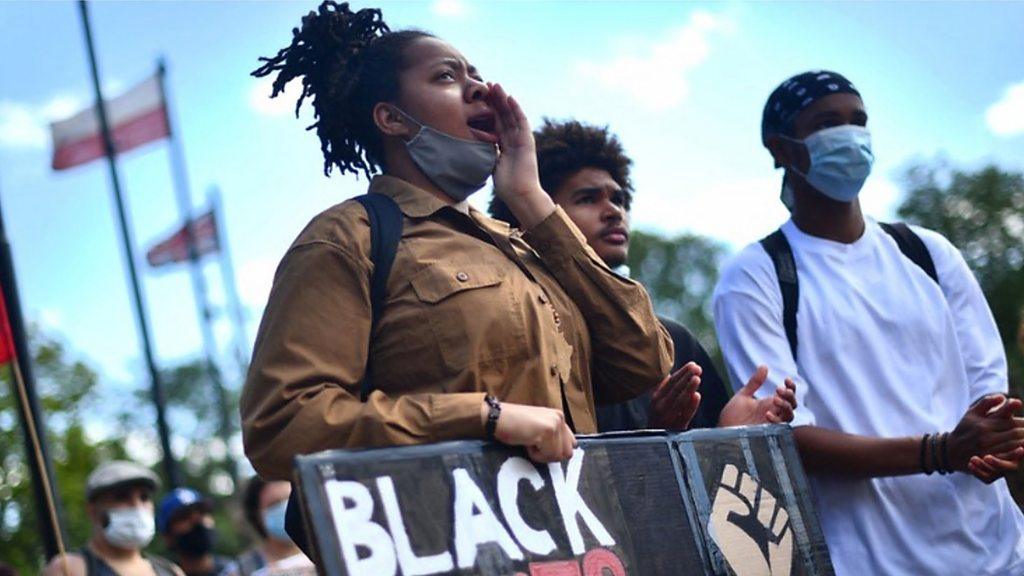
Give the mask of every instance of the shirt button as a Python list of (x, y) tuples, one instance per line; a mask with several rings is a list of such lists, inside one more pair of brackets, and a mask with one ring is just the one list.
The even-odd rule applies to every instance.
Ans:
[(552, 364), (550, 368), (550, 372), (551, 376), (557, 376), (558, 372), (558, 368), (556, 364)]
[(543, 304), (547, 304), (549, 301), (549, 299), (546, 294), (542, 292), (538, 297), (539, 301)]
[(467, 273), (463, 272), (458, 272), (456, 275), (456, 279), (461, 282), (465, 282), (469, 280), (469, 276)]
[(558, 312), (557, 311), (553, 311), (553, 318), (556, 325), (560, 325), (560, 316)]

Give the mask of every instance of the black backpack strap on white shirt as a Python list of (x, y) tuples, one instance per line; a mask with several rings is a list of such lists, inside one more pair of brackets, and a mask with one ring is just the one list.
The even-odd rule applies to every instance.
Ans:
[[(795, 262), (791, 247), (782, 230), (778, 230), (759, 241), (770, 257), (776, 272), (783, 301), (783, 322), (793, 359), (797, 359), (797, 315), (799, 300), (799, 288)], [(880, 227), (895, 240), (903, 255), (920, 267), (938, 285), (938, 279), (935, 264), (926, 246), (919, 236), (905, 223), (879, 223)]]
[(799, 302), (799, 287), (794, 256), (790, 245), (781, 229), (777, 230), (759, 241), (762, 246), (771, 258), (779, 284), (783, 305), (783, 323), (793, 358), (797, 359), (797, 314)]
[(918, 266), (934, 281), (938, 284), (938, 279), (935, 264), (926, 246), (919, 236), (906, 224), (901, 222), (893, 223), (880, 223), (880, 227), (895, 240), (901, 252)]

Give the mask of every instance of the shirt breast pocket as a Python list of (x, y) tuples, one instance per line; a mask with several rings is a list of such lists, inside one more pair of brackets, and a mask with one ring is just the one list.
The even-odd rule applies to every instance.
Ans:
[(525, 353), (525, 324), (521, 308), (503, 269), (488, 263), (463, 263), (442, 262), (431, 265), (416, 273), (410, 281), (422, 309), (424, 321), (428, 323), (447, 367), (454, 371), (461, 371), (467, 367), (502, 361)]

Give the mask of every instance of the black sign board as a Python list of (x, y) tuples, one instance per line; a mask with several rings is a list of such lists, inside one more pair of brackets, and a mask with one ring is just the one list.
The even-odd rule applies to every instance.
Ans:
[(296, 459), (307, 532), (313, 535), (317, 563), (323, 574), (357, 576), (468, 574), (523, 576), (612, 576), (681, 574), (758, 575), (827, 575), (833, 573), (788, 426), (767, 426), (691, 432), (680, 434), (640, 433), (579, 437), (579, 447), (568, 462), (535, 466), (520, 449), (469, 441), (410, 447), (355, 451), (331, 451)]

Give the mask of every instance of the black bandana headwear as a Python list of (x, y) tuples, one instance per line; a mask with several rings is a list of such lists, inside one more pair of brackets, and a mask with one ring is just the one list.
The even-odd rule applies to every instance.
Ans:
[(816, 101), (831, 94), (848, 93), (860, 96), (859, 92), (849, 80), (837, 73), (824, 70), (806, 72), (792, 77), (781, 84), (770, 95), (763, 111), (761, 131), (762, 143), (767, 146), (768, 137), (775, 134), (791, 134), (792, 123), (799, 113)]

